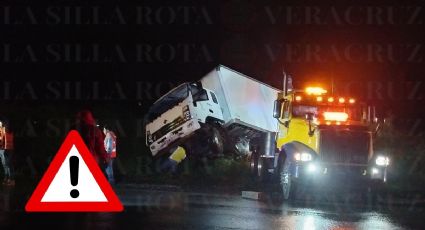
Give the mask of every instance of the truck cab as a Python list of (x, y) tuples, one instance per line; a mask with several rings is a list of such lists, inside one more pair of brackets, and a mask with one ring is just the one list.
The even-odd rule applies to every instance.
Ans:
[(146, 143), (150, 150), (153, 156), (164, 154), (169, 149), (178, 145), (191, 135), (201, 128), (209, 119), (222, 120), (223, 116), (218, 102), (215, 93), (209, 89), (203, 88), (201, 84), (197, 83), (184, 83), (175, 88), (168, 93), (157, 100), (151, 107), (145, 117), (146, 139)]
[(389, 163), (389, 157), (382, 155), (375, 155), (373, 149), (373, 133), (377, 123), (371, 114), (372, 108), (357, 102), (355, 98), (331, 95), (327, 95), (327, 91), (318, 87), (309, 87), (304, 90), (291, 92), (288, 96), (281, 95), (275, 106), (275, 116), (279, 122), (279, 131), (276, 140), (280, 153), (280, 158), (285, 159), (281, 165), (277, 166), (284, 197), (287, 200), (295, 191), (296, 186), (334, 186), (337, 182), (344, 183), (347, 179), (351, 182), (357, 182), (364, 184), (373, 181), (386, 182), (386, 169)]

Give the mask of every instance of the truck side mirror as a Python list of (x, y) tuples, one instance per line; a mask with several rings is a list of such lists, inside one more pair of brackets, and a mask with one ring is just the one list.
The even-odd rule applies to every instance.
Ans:
[(202, 83), (199, 81), (197, 81), (193, 83), (199, 91), (203, 89)]
[(278, 99), (274, 101), (273, 117), (278, 119), (279, 118), (280, 118), (282, 114), (281, 113), (283, 101)]
[(199, 91), (205, 88), (202, 87), (202, 83), (199, 81), (195, 81), (197, 82), (193, 82), (190, 84), (192, 89), (194, 88), (198, 90), (196, 91)]

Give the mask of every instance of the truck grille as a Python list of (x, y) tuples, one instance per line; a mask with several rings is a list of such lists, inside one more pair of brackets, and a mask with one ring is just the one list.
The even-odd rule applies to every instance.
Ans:
[(155, 141), (159, 139), (165, 135), (166, 134), (183, 124), (185, 121), (185, 119), (183, 117), (179, 117), (168, 123), (152, 134), (152, 138), (154, 142)]
[(332, 163), (355, 164), (368, 164), (370, 141), (370, 133), (362, 131), (356, 131), (342, 130), (330, 129), (328, 130), (322, 130), (320, 134), (321, 141), (320, 142), (320, 153), (322, 161), (326, 163)]

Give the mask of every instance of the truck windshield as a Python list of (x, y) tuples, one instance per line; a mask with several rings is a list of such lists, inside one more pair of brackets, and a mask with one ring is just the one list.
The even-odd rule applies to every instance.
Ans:
[(154, 120), (162, 114), (177, 105), (188, 97), (188, 86), (187, 84), (183, 84), (181, 85), (162, 97), (152, 105), (148, 112), (145, 116), (145, 122), (148, 123), (152, 122)]

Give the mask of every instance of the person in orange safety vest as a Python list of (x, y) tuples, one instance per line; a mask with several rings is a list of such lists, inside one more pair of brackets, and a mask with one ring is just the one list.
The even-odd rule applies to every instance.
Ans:
[(6, 129), (6, 128), (0, 120), (0, 158), (3, 170), (4, 170), (4, 178), (2, 184), (8, 186), (15, 186), (14, 173), (12, 162), (12, 157), (14, 148), (14, 144), (13, 133), (9, 130)]
[(107, 176), (108, 181), (112, 184), (116, 183), (115, 182), (115, 179), (113, 170), (114, 166), (114, 161), (116, 157), (117, 152), (116, 150), (117, 138), (114, 132), (107, 126), (105, 126), (103, 130), (103, 131), (105, 135), (104, 143), (105, 149), (110, 159), (105, 168), (105, 172)]

